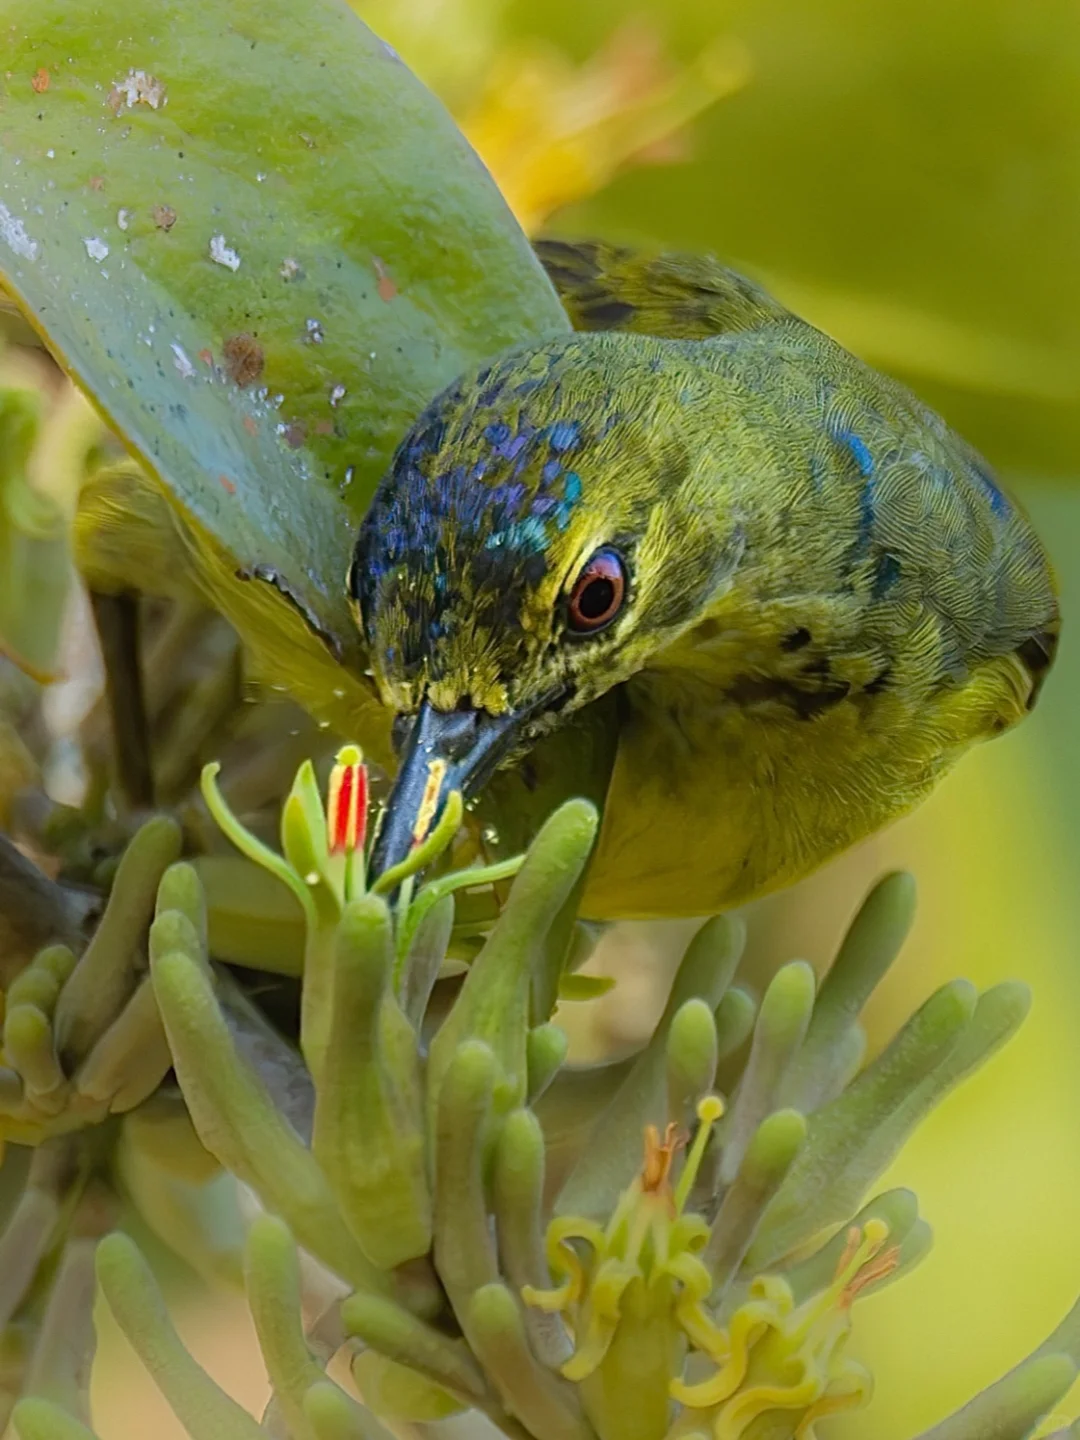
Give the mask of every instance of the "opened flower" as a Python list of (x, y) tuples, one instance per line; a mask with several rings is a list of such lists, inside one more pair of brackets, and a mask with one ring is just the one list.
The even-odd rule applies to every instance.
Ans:
[[(871, 1387), (868, 1372), (844, 1355), (854, 1300), (867, 1286), (890, 1275), (899, 1261), (896, 1247), (887, 1250), (888, 1228), (879, 1218), (851, 1228), (830, 1285), (798, 1305), (788, 1281), (772, 1274), (755, 1278), (728, 1317), (721, 1322), (708, 1305), (716, 1284), (709, 1265), (710, 1224), (687, 1208), (713, 1128), (724, 1112), (720, 1098), (709, 1094), (698, 1105), (699, 1126), (677, 1184), (671, 1178), (685, 1136), (671, 1124), (662, 1138), (654, 1126), (646, 1127), (644, 1167), (622, 1196), (606, 1227), (572, 1215), (553, 1220), (547, 1232), (548, 1262), (561, 1284), (551, 1290), (524, 1289), (526, 1304), (563, 1315), (574, 1338), (574, 1352), (561, 1368), (564, 1377), (579, 1382), (585, 1408), (601, 1437), (628, 1435), (627, 1415), (636, 1416), (632, 1431), (644, 1439), (709, 1432), (718, 1440), (742, 1440), (754, 1422), (773, 1411), (791, 1424), (781, 1432), (798, 1440), (812, 1440), (817, 1419), (867, 1402)], [(680, 1412), (672, 1427), (670, 1400), (678, 1402)], [(693, 1379), (682, 1378), (686, 1355)], [(707, 1361), (714, 1373), (696, 1378)]]

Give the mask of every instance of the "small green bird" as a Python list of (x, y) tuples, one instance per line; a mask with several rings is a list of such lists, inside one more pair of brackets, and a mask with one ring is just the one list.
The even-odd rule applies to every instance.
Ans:
[(540, 253), (579, 332), (507, 355), (449, 387), (418, 420), (401, 445), (359, 533), (348, 583), (383, 700), (410, 728), (375, 856), (380, 869), (399, 861), (413, 842), (418, 818), (454, 788), (473, 795), (498, 767), (519, 763), (538, 739), (614, 690), (618, 747), (582, 912), (596, 918), (690, 915), (721, 910), (793, 881), (914, 806), (967, 746), (1008, 729), (1031, 708), (1055, 651), (1060, 620), (1053, 578), (1040, 540), (981, 458), (915, 397), (713, 260), (547, 242)]

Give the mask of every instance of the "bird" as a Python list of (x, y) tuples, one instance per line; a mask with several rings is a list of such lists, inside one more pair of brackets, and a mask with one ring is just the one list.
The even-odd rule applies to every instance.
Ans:
[(430, 404), (404, 437), (358, 531), (346, 585), (382, 702), (394, 713), (401, 760), (371, 857), (376, 874), (402, 861), (453, 790), (474, 800), (500, 770), (523, 772), (548, 737), (596, 714), (611, 731), (613, 759), (580, 913), (603, 920), (715, 914), (787, 885), (915, 807), (969, 746), (1010, 729), (1032, 709), (1054, 657), (1061, 625), (1056, 585), (1046, 551), (1023, 511), (983, 458), (917, 397), (712, 257), (553, 239), (537, 247), (575, 327), (571, 333), (510, 351), (460, 377)]

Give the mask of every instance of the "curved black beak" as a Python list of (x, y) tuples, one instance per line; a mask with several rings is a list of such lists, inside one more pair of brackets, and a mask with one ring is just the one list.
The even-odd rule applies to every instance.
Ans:
[(415, 843), (424, 838), (438, 820), (447, 796), (458, 789), (466, 800), (477, 792), (513, 745), (523, 717), (513, 713), (497, 716), (469, 707), (439, 712), (425, 699), (416, 717), (403, 752), (400, 767), (376, 838), (371, 859), (372, 880), (406, 859)]

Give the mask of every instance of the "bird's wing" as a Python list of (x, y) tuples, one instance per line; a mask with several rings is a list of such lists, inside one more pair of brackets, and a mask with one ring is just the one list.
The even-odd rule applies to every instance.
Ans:
[[(901, 693), (918, 706), (940, 693), (961, 691), (985, 665), (1013, 655), (1027, 674), (1029, 705), (1053, 657), (1059, 623), (1055, 585), (1044, 549), (1023, 512), (976, 452), (897, 381), (874, 372), (820, 332), (785, 325), (701, 347), (701, 360), (749, 396), (753, 426), (769, 435), (775, 463), (755, 476), (748, 498), (747, 549), (755, 564), (752, 624), (770, 625), (761, 602), (771, 594), (781, 615), (791, 603), (792, 647), (782, 664), (820, 699), (824, 695)], [(724, 446), (738, 445), (729, 425)]]
[(631, 249), (598, 242), (570, 242), (549, 239), (536, 241), (535, 248), (576, 330), (588, 331), (615, 330), (669, 339), (704, 340), (736, 331), (754, 329), (782, 318), (790, 318), (790, 313), (759, 286), (708, 256)]

